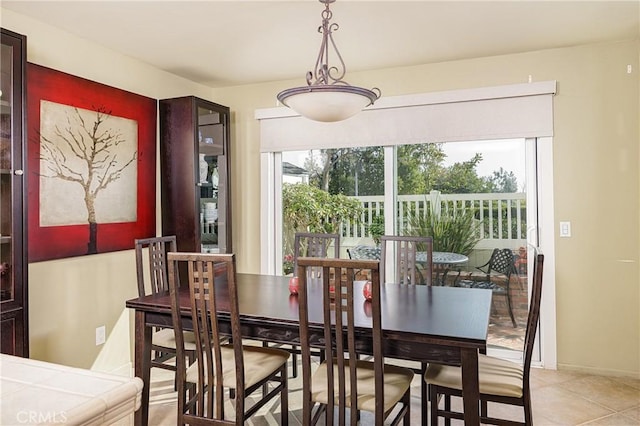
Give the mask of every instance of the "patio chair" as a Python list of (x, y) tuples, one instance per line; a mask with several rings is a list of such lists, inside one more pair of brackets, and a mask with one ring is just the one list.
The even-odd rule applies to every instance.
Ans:
[(485, 274), (484, 279), (478, 280), (469, 279), (459, 280), (456, 285), (458, 287), (491, 289), (494, 295), (499, 295), (505, 297), (509, 314), (514, 328), (518, 327), (514, 316), (510, 292), (510, 283), (512, 274), (518, 274), (515, 264), (514, 254), (511, 249), (498, 249), (494, 249), (488, 262), (476, 268)]
[[(524, 425), (528, 426), (533, 425), (530, 386), (530, 370), (539, 318), (541, 297), (544, 256), (537, 253), (534, 259), (533, 281), (531, 299), (525, 335), (523, 354), (524, 361), (522, 365), (506, 360), (485, 355), (479, 353), (478, 368), (480, 398), (481, 404), (481, 423), (508, 425)], [(462, 396), (462, 368), (431, 363), (427, 369), (424, 379), (429, 385), (429, 398), (431, 413), (431, 425), (438, 425), (438, 417), (445, 417), (445, 424), (449, 424), (451, 418), (458, 419), (463, 419), (463, 413), (451, 411), (451, 396)], [(495, 418), (488, 415), (487, 402), (492, 402), (520, 406), (524, 408), (524, 422), (515, 421)], [(444, 410), (440, 409), (438, 405), (439, 397), (444, 395)]]
[[(288, 395), (287, 364), (289, 352), (277, 349), (243, 345), (237, 291), (235, 254), (169, 253), (167, 257), (169, 264), (169, 282), (172, 318), (177, 344), (178, 360), (182, 359), (185, 349), (183, 335), (184, 319), (180, 306), (180, 293), (178, 285), (178, 267), (185, 264), (188, 274), (188, 285), (190, 305), (190, 318), (196, 340), (196, 361), (190, 366), (177, 361), (178, 393), (178, 411), (177, 424), (207, 425), (233, 424), (238, 426), (242, 425), (261, 408), (279, 394), (281, 407), (280, 424), (288, 425)], [(235, 416), (233, 420), (225, 419), (224, 409), (226, 388), (235, 396)], [(230, 316), (232, 344), (220, 338), (220, 319), (222, 315)], [(213, 264), (225, 264), (226, 277), (221, 277), (218, 284)], [(254, 400), (250, 405), (245, 400), (250, 397)], [(267, 388), (267, 384), (275, 384), (271, 390)], [(225, 309), (225, 313), (218, 313), (220, 308)]]
[[(410, 420), (410, 386), (414, 373), (409, 369), (384, 363), (382, 348), (381, 313), (379, 262), (370, 260), (305, 258), (298, 259), (298, 274), (300, 282), (298, 298), (300, 325), (300, 344), (302, 351), (303, 410), (302, 425), (314, 425), (325, 415), (325, 424), (334, 424), (326, 419), (333, 419), (334, 411), (338, 410), (338, 425), (347, 424), (347, 409), (349, 409), (350, 424), (355, 425), (362, 410), (374, 413), (374, 421), (368, 424), (382, 425), (384, 420), (399, 406), (392, 424), (398, 424), (402, 419), (406, 425)], [(311, 369), (310, 313), (308, 303), (308, 288), (311, 276), (308, 271), (322, 268), (321, 282), (323, 306), (322, 312), (314, 320), (323, 324), (323, 342), (331, 342), (323, 348), (325, 359), (313, 373)], [(355, 329), (363, 326), (353, 323), (362, 318), (362, 286), (354, 280), (355, 270), (367, 270), (372, 278), (372, 299), (363, 303), (371, 304), (372, 350), (372, 361), (357, 360)]]

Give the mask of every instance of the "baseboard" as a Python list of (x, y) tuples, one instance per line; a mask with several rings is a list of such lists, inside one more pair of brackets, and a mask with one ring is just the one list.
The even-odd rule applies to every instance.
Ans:
[(129, 362), (125, 364), (115, 368), (112, 372), (114, 374), (131, 377), (134, 377), (133, 372), (133, 367), (131, 362)]
[(622, 377), (627, 378), (640, 379), (640, 372), (629, 371), (613, 369), (605, 369), (592, 367), (578, 366), (575, 365), (558, 363), (558, 370), (575, 372), (588, 374), (593, 375), (605, 376), (614, 377)]
[(124, 364), (119, 366), (109, 366), (108, 368), (105, 366), (97, 366), (95, 365), (90, 368), (90, 370), (95, 371), (126, 377), (134, 377), (133, 370), (132, 362), (128, 362)]

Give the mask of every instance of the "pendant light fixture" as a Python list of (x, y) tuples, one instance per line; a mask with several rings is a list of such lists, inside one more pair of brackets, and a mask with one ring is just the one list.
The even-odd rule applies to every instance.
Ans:
[[(346, 73), (346, 67), (333, 38), (333, 32), (339, 28), (338, 24), (330, 22), (332, 15), (329, 6), (336, 0), (318, 0), (326, 6), (322, 13), (322, 25), (317, 29), (322, 35), (322, 40), (314, 72), (309, 71), (306, 76), (307, 86), (297, 87), (284, 90), (277, 95), (277, 99), (283, 104), (309, 119), (322, 122), (334, 122), (344, 120), (356, 114), (364, 108), (373, 104), (381, 95), (379, 88), (368, 89), (352, 86), (343, 80)], [(330, 45), (340, 63), (340, 66), (332, 66), (328, 64)]]

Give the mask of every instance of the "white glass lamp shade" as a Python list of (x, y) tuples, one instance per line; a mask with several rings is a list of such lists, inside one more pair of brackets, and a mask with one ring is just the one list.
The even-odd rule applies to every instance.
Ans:
[(277, 98), (280, 102), (308, 119), (323, 122), (334, 122), (344, 120), (356, 114), (364, 108), (372, 104), (380, 96), (370, 90), (351, 86), (330, 85), (325, 86), (311, 86), (288, 89), (279, 93)]

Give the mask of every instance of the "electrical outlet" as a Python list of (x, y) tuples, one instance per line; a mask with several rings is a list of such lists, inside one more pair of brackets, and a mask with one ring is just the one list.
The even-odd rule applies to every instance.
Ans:
[(560, 222), (560, 237), (571, 237), (571, 223), (569, 222)]
[(103, 326), (97, 327), (95, 332), (95, 336), (96, 346), (104, 344), (106, 340), (106, 328), (103, 324)]

